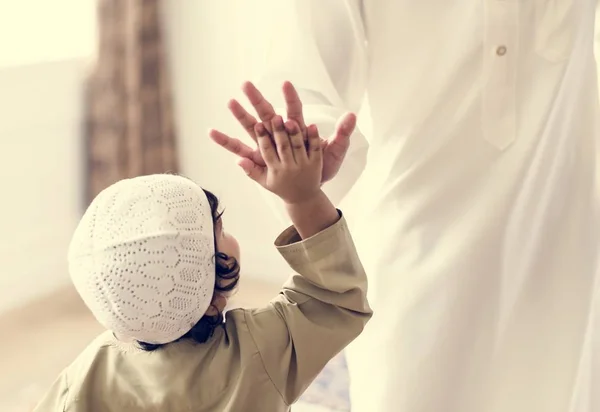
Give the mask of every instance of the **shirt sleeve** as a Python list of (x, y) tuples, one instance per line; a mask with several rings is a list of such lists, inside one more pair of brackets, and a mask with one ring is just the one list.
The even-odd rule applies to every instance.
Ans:
[(296, 274), (284, 286), (279, 296), (265, 308), (245, 312), (246, 324), (263, 362), (266, 372), (286, 403), (291, 404), (297, 400), (327, 363), (331, 359), (360, 334), (372, 315), (366, 296), (367, 284), (365, 273), (356, 251), (343, 216), (336, 224), (316, 235), (301, 242), (294, 228), (287, 229), (276, 241), (277, 248)]
[[(362, 19), (362, 0), (338, 0), (334, 1), (312, 0), (273, 1), (267, 15), (280, 17), (269, 21), (269, 46), (257, 80), (259, 88), (275, 106), (278, 113), (285, 114), (281, 86), (284, 81), (289, 80), (297, 87), (303, 103), (304, 115), (307, 124), (316, 124), (322, 136), (328, 137), (333, 134), (337, 120), (347, 111), (358, 112), (364, 99), (366, 87), (368, 67), (366, 30)], [(352, 187), (365, 168), (368, 143), (358, 127), (351, 139), (349, 151), (338, 177), (325, 185), (323, 189), (337, 206)], [(279, 218), (285, 220), (285, 212), (270, 196), (270, 206), (275, 210)]]
[(54, 383), (38, 404), (34, 409), (33, 412), (64, 412), (66, 408), (68, 389), (66, 374), (63, 372)]

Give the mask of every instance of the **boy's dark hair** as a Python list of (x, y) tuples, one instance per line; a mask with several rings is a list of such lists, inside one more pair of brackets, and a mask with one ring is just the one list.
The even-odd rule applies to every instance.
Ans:
[[(216, 245), (216, 238), (215, 240), (215, 255), (216, 271), (215, 286), (213, 294), (230, 292), (235, 289), (239, 281), (239, 274), (240, 268), (236, 259), (218, 251)], [(175, 342), (185, 339), (191, 339), (197, 343), (204, 343), (211, 338), (216, 328), (222, 325), (224, 318), (222, 313), (218, 311), (217, 315), (211, 316), (205, 315), (184, 335)], [(221, 218), (222, 214), (219, 210), (219, 202), (217, 197), (211, 192), (204, 190), (210, 205), (214, 224)], [(139, 346), (146, 351), (154, 351), (165, 345), (163, 344), (152, 344), (138, 341)]]

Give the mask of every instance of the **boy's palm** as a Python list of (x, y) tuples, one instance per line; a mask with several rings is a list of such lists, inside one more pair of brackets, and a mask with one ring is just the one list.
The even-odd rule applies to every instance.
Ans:
[(261, 166), (246, 158), (242, 158), (238, 163), (244, 170), (249, 177), (279, 197), (288, 204), (295, 204), (302, 203), (312, 198), (321, 190), (322, 150), (317, 132), (315, 127), (310, 127), (307, 131), (307, 143), (305, 140), (297, 123), (291, 120), (284, 124), (283, 119), (276, 115), (269, 125), (272, 131), (271, 135), (265, 126), (261, 123), (255, 127), (259, 151), (266, 166)]

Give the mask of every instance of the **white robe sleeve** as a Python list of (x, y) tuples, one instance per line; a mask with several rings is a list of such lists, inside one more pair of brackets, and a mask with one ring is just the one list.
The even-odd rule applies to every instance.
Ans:
[[(263, 14), (272, 17), (266, 22), (269, 26), (268, 47), (257, 85), (280, 114), (285, 114), (281, 85), (288, 79), (297, 87), (303, 103), (306, 124), (316, 124), (322, 137), (332, 136), (337, 121), (344, 113), (351, 111), (356, 113), (360, 110), (365, 94), (368, 66), (366, 33), (362, 17), (361, 0), (278, 0)], [(364, 135), (357, 129), (351, 138), (350, 149), (338, 176), (324, 186), (324, 190), (335, 204), (339, 204), (352, 187), (364, 169), (368, 145)], [(286, 217), (282, 207), (274, 207), (280, 217)]]

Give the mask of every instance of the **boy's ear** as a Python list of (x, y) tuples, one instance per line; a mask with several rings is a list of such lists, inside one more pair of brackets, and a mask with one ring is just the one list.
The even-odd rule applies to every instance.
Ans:
[(226, 306), (227, 302), (227, 298), (219, 293), (215, 293), (211, 302), (211, 304), (205, 314), (205, 315), (210, 316), (217, 316), (218, 314), (223, 312)]

